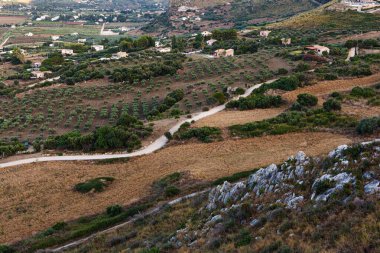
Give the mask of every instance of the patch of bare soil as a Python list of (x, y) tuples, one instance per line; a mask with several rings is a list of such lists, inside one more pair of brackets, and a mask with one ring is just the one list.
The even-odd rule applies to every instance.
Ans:
[(367, 105), (367, 102), (362, 100), (358, 100), (360, 101), (345, 101), (343, 105), (342, 106), (342, 112), (345, 114), (353, 116), (359, 119), (370, 118), (370, 117), (379, 116), (380, 114), (380, 107), (378, 106), (371, 106)]
[(192, 126), (197, 127), (202, 127), (206, 126), (224, 128), (228, 127), (232, 125), (249, 123), (250, 122), (259, 121), (272, 118), (277, 116), (283, 112), (287, 108), (283, 107), (279, 108), (262, 109), (243, 111), (231, 110), (223, 111), (209, 117), (203, 119), (197, 122)]
[[(147, 195), (153, 182), (167, 175), (177, 171), (189, 172), (193, 179), (212, 180), (237, 172), (251, 169), (273, 163), (281, 162), (298, 151), (303, 150), (309, 155), (319, 155), (327, 152), (339, 145), (352, 142), (352, 140), (342, 135), (315, 132), (317, 133), (297, 133), (278, 136), (269, 136), (257, 138), (240, 140), (234, 140), (205, 144), (191, 144), (172, 146), (150, 155), (133, 159), (126, 163), (107, 165), (96, 165), (90, 162), (61, 162), (33, 164), (1, 170), (0, 175), (0, 221), (0, 243), (15, 241), (47, 228), (60, 221), (71, 220), (82, 216), (103, 212), (108, 205), (119, 204), (127, 205)], [(83, 195), (72, 190), (75, 184), (100, 176), (110, 176), (116, 179), (106, 191), (101, 193)]]

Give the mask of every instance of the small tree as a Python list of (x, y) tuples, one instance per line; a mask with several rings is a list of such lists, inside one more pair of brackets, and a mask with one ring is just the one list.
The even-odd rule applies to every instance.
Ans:
[(341, 110), (341, 104), (338, 100), (334, 99), (329, 99), (323, 104), (323, 108), (327, 111), (337, 111)]
[(318, 102), (318, 98), (316, 96), (309, 94), (299, 94), (297, 97), (297, 101), (300, 105), (308, 107), (316, 106)]

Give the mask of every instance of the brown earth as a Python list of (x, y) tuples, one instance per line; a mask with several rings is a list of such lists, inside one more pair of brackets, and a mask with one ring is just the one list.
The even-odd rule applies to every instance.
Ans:
[(22, 23), (26, 20), (27, 17), (23, 16), (8, 16), (0, 15), (0, 25), (6, 25), (4, 24), (10, 25)]
[[(169, 147), (153, 154), (133, 159), (127, 163), (107, 165), (96, 165), (91, 162), (59, 162), (32, 164), (3, 170), (0, 174), (0, 211), (0, 243), (15, 241), (47, 228), (60, 221), (72, 219), (101, 212), (108, 206), (114, 204), (120, 204), (127, 205), (147, 195), (153, 182), (167, 175), (177, 171), (188, 171), (194, 179), (207, 180), (212, 180), (238, 172), (266, 165), (272, 163), (279, 163), (300, 150), (304, 151), (309, 155), (318, 155), (326, 153), (338, 145), (352, 142), (352, 140), (342, 135), (314, 132), (316, 133), (297, 133), (278, 136), (269, 136), (257, 138), (240, 140), (234, 140), (205, 144), (188, 144)], [(75, 184), (100, 176), (111, 176), (117, 180), (104, 192), (97, 194), (90, 194), (84, 195), (74, 192), (72, 189)]]
[(287, 107), (282, 107), (280, 108), (261, 109), (244, 111), (231, 110), (223, 111), (209, 117), (203, 119), (197, 122), (192, 126), (197, 127), (202, 127), (206, 126), (215, 127), (225, 128), (231, 126), (231, 125), (242, 124), (255, 121), (259, 121), (272, 118), (277, 116), (283, 112)]

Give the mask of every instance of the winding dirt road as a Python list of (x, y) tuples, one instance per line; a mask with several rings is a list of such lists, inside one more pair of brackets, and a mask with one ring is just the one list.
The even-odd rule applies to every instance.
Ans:
[[(0, 168), (5, 168), (9, 167), (40, 162), (63, 161), (76, 161), (97, 160), (101, 160), (121, 158), (128, 158), (140, 156), (150, 154), (163, 148), (167, 144), (168, 140), (165, 136), (161, 136), (151, 144), (135, 152), (122, 154), (108, 154), (86, 155), (60, 156), (46, 156), (26, 159), (18, 160), (10, 162), (0, 164)], [(170, 133), (173, 134), (177, 132), (181, 125), (187, 122), (197, 121), (215, 114), (222, 111), (226, 108), (226, 104), (224, 104), (213, 108), (208, 111), (194, 114), (193, 113), (192, 118), (181, 121), (169, 130)], [(244, 94), (236, 97), (233, 99), (238, 99), (241, 97), (246, 97), (250, 95), (252, 91), (259, 88), (264, 84), (273, 82), (278, 79), (275, 79), (259, 84), (253, 86), (246, 90)]]

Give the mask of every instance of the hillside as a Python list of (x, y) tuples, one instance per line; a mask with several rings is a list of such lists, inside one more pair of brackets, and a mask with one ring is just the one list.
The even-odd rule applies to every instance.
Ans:
[(230, 1), (224, 0), (169, 0), (169, 3), (172, 8), (183, 6), (195, 7), (202, 8), (214, 6), (227, 3)]
[(318, 8), (300, 14), (283, 21), (269, 25), (269, 27), (273, 28), (277, 28), (312, 29), (337, 29), (344, 30), (355, 29), (366, 30), (377, 29), (380, 24), (380, 20), (379, 15), (374, 14), (362, 13), (355, 11), (350, 10), (346, 11), (339, 11), (336, 1), (333, 1), (322, 6)]
[[(378, 140), (349, 146), (343, 145), (331, 151), (327, 156), (311, 157), (300, 151), (280, 165), (273, 164), (245, 174), (247, 178), (235, 183), (239, 176), (225, 178), (214, 182), (219, 184), (209, 190), (170, 202), (153, 211), (154, 215), (142, 213), (127, 223), (95, 237), (69, 252), (119, 252), (123, 250), (137, 252), (256, 252), (264, 253), (273, 252), (371, 252), (376, 253), (380, 246), (380, 239), (378, 235), (380, 208), (378, 198), (380, 190), (380, 175), (378, 167), (380, 154), (380, 144)], [(187, 181), (179, 174), (174, 174), (164, 179), (172, 183)]]

